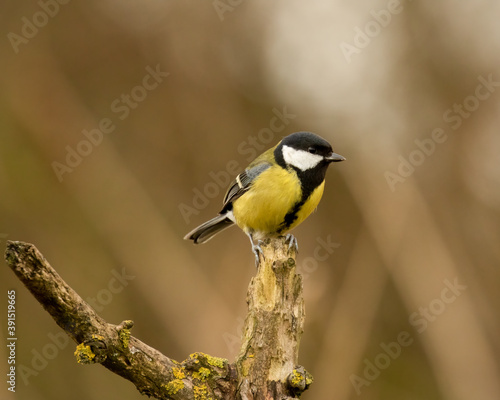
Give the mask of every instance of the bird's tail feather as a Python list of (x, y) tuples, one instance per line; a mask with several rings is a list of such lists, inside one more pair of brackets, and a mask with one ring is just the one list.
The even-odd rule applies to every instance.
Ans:
[(186, 240), (193, 240), (194, 244), (204, 243), (211, 239), (214, 236), (221, 231), (233, 225), (235, 223), (224, 214), (222, 214), (204, 223), (193, 230), (187, 234), (184, 238)]

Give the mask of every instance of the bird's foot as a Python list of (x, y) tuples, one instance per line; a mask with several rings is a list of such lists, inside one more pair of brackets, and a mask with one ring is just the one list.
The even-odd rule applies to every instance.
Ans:
[(254, 253), (255, 257), (256, 268), (258, 268), (260, 263), (260, 256), (261, 254), (264, 261), (265, 257), (262, 249), (260, 246), (263, 242), (260, 240), (257, 241), (257, 244), (254, 243), (253, 234), (251, 233), (247, 233), (248, 238), (249, 237), (252, 247), (252, 252)]
[(286, 234), (285, 238), (285, 242), (287, 242), (289, 243), (288, 250), (291, 251), (289, 250), (293, 247), (296, 253), (298, 253), (298, 242), (296, 238), (291, 234)]
[(255, 257), (256, 268), (258, 268), (260, 263), (260, 255), (262, 255), (263, 260), (265, 259), (263, 251), (261, 247), (260, 246), (262, 243), (263, 242), (259, 240), (257, 244), (254, 244), (252, 241), (252, 252), (254, 253)]

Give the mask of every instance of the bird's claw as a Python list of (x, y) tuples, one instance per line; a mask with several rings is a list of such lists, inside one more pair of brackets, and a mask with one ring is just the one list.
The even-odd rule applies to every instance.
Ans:
[(291, 251), (289, 250), (293, 247), (296, 253), (298, 253), (298, 242), (296, 238), (291, 234), (286, 234), (285, 238), (285, 242), (287, 242), (289, 243), (288, 250)]
[(252, 252), (254, 252), (256, 265), (257, 269), (260, 263), (260, 259), (259, 252), (261, 256), (262, 254), (262, 258), (265, 259), (263, 251), (261, 247), (260, 248), (261, 241), (258, 241), (258, 244), (253, 244), (252, 242)]

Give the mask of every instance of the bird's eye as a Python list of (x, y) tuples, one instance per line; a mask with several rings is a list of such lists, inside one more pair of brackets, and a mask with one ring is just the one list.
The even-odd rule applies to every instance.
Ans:
[(309, 147), (308, 150), (308, 152), (312, 154), (316, 154), (317, 150), (313, 147)]

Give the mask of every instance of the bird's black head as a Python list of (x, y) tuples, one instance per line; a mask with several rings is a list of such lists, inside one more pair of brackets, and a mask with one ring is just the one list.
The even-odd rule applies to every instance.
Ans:
[(333, 152), (331, 145), (324, 139), (310, 132), (297, 132), (291, 134), (283, 139), (276, 148), (274, 153), (277, 163), (284, 168), (291, 167), (300, 172), (305, 172), (309, 170), (317, 169), (326, 170), (327, 165), (331, 162), (336, 162), (345, 160), (345, 158)]

